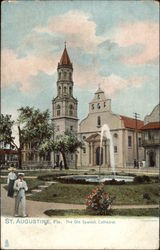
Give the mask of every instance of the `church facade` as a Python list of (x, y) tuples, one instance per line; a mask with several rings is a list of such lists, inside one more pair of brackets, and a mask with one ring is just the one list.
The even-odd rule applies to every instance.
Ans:
[[(79, 127), (79, 138), (83, 140), (85, 144), (85, 148), (79, 150), (78, 161), (78, 166), (88, 166), (92, 167), (97, 166), (100, 164), (104, 167), (109, 168), (111, 164), (110, 153), (110, 145), (111, 141), (104, 136), (102, 143), (102, 148), (100, 149), (100, 136), (102, 127), (105, 123), (109, 127), (113, 141), (113, 148), (115, 163), (115, 167), (132, 167), (133, 165), (134, 159), (137, 159), (137, 146), (138, 148), (138, 160), (141, 161), (144, 159), (144, 150), (142, 146), (142, 133), (140, 129), (143, 125), (143, 121), (138, 120), (136, 121), (135, 119), (121, 115), (114, 114), (111, 109), (111, 100), (106, 98), (104, 91), (100, 87), (95, 93), (93, 100), (89, 104), (89, 112), (87, 117), (80, 122)], [(100, 157), (100, 151), (101, 149), (101, 160)], [(136, 132), (137, 134), (137, 141), (136, 138)]]

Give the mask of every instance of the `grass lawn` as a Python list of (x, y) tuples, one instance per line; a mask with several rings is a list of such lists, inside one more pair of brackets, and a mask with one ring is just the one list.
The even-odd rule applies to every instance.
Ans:
[[(39, 185), (42, 185), (46, 182), (36, 179), (27, 179), (28, 190), (27, 193), (30, 192), (31, 192), (32, 189), (34, 189), (38, 188)], [(8, 190), (8, 186), (6, 184), (5, 189)], [(6, 179), (4, 183), (5, 185), (6, 183)], [(0, 179), (3, 180), (5, 179)]]
[[(159, 184), (157, 183), (153, 183), (149, 184), (127, 184), (119, 186), (120, 185), (106, 185), (104, 190), (112, 196), (116, 196), (116, 198), (113, 204), (117, 204), (118, 205), (122, 204), (125, 205), (154, 204), (158, 204), (159, 200)], [(45, 189), (40, 193), (33, 194), (30, 198), (29, 196), (28, 199), (39, 201), (52, 202), (62, 203), (77, 204), (85, 204), (85, 201), (87, 197), (91, 192), (91, 191), (95, 186), (96, 185), (74, 184), (69, 184), (55, 183), (57, 184), (52, 184), (52, 185)], [(147, 193), (147, 198), (146, 198), (142, 196)]]
[[(150, 209), (116, 209), (109, 211), (109, 214), (104, 216), (101, 215), (100, 217), (103, 218), (107, 218), (111, 216), (151, 216), (158, 217), (159, 215), (159, 209), (157, 208), (152, 208)], [(89, 214), (85, 211), (87, 210), (46, 210), (44, 213), (49, 216), (62, 216), (66, 217), (71, 216), (69, 217), (86, 216), (98, 216), (93, 214)]]

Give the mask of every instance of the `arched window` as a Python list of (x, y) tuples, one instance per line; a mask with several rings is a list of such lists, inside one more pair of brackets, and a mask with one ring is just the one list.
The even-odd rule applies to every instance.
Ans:
[(100, 127), (101, 125), (101, 117), (99, 115), (97, 118), (97, 126)]
[(92, 110), (94, 110), (94, 104), (92, 104)]
[(97, 106), (98, 109), (100, 109), (100, 103), (98, 103)]
[(61, 72), (59, 72), (59, 81), (61, 78)]
[(73, 112), (74, 108), (72, 104), (69, 106), (69, 115), (72, 116), (73, 116)]
[(57, 114), (57, 116), (60, 116), (61, 108), (59, 104), (56, 106)]
[(61, 93), (61, 87), (59, 85), (58, 90), (58, 95), (62, 94)]
[(104, 102), (104, 107), (106, 107), (106, 102)]
[(68, 73), (64, 72), (64, 79), (66, 79), (67, 74)]
[(70, 71), (69, 76), (69, 80), (72, 80), (72, 73)]
[(69, 94), (72, 95), (72, 87), (70, 85), (69, 90)]
[(64, 94), (66, 94), (66, 92), (67, 88), (65, 86), (64, 88)]

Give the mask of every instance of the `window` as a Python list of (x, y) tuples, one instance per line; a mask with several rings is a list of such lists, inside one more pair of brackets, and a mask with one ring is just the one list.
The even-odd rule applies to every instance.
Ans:
[(72, 104), (69, 106), (69, 115), (72, 116), (73, 116), (73, 110), (74, 108)]
[(100, 103), (98, 103), (97, 106), (98, 109), (100, 109)]
[(61, 72), (59, 72), (59, 81), (61, 78)]
[(69, 80), (72, 80), (72, 73), (70, 71), (69, 76)]
[(61, 93), (61, 87), (59, 85), (58, 90), (58, 95), (62, 94)]
[(92, 110), (94, 110), (94, 104), (92, 104)]
[(83, 152), (85, 155), (86, 151), (86, 148), (83, 148)]
[(68, 73), (64, 72), (64, 79), (66, 79), (67, 74)]
[(73, 160), (73, 154), (71, 154), (71, 160)]
[(97, 99), (100, 99), (100, 95), (98, 93)]
[(139, 147), (142, 147), (142, 138), (139, 137), (138, 139), (138, 143)]
[(70, 130), (73, 131), (73, 126), (70, 126)]
[(128, 136), (128, 147), (132, 147), (132, 137), (130, 136)]
[(58, 133), (59, 129), (59, 127), (58, 125), (56, 130), (57, 130)]
[(86, 136), (83, 136), (83, 140), (87, 139), (86, 138)]
[(114, 146), (114, 153), (117, 153), (118, 152), (117, 147), (118, 146)]
[(64, 87), (64, 94), (66, 94), (66, 87)]
[(101, 117), (99, 115), (97, 118), (97, 126), (100, 127), (101, 125)]
[(116, 133), (114, 133), (114, 138), (118, 138), (118, 134)]
[(60, 110), (61, 108), (59, 104), (56, 106), (57, 112), (57, 116), (60, 116)]
[(72, 95), (72, 87), (70, 85), (69, 90), (69, 94)]
[(106, 107), (106, 102), (104, 102), (104, 107)]

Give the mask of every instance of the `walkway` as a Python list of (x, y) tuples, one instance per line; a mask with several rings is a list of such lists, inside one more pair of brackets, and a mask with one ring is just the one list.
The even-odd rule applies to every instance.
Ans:
[[(60, 210), (67, 209), (85, 209), (86, 207), (85, 205), (71, 204), (58, 203), (44, 202), (35, 201), (27, 200), (26, 205), (26, 210), (30, 218), (31, 217), (49, 217), (44, 214), (45, 209), (46, 210), (53, 209), (62, 209)], [(4, 186), (5, 185), (1, 185), (1, 215), (6, 216), (13, 216), (14, 212), (14, 199), (7, 196), (7, 191), (3, 188)], [(133, 206), (127, 205), (116, 205), (111, 208), (116, 209), (133, 209), (142, 208), (140, 209), (147, 208), (157, 208), (160, 206), (156, 205), (131, 205)], [(20, 206), (20, 210), (21, 212), (21, 208)]]

